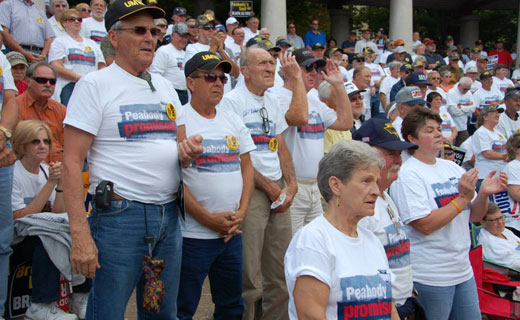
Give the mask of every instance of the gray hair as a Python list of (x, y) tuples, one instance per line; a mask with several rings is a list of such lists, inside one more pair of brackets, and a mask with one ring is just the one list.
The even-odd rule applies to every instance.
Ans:
[(50, 64), (45, 61), (40, 61), (30, 65), (27, 69), (26, 75), (28, 78), (32, 78), (36, 69), (42, 66), (48, 67), (48, 68), (52, 70), (53, 73), (55, 78), (59, 77), (56, 71)]
[(376, 166), (380, 168), (384, 167), (384, 162), (378, 150), (365, 143), (353, 140), (339, 142), (333, 145), (327, 154), (323, 157), (319, 163), (319, 168), (317, 180), (320, 192), (327, 203), (331, 200), (333, 193), (329, 184), (329, 178), (335, 176), (344, 183), (348, 182), (357, 170), (366, 168), (372, 166)]
[(326, 81), (322, 81), (319, 86), (318, 89), (319, 96), (320, 100), (327, 99), (331, 98), (330, 97), (331, 91), (331, 85)]
[(461, 77), (459, 81), (459, 85), (470, 85), (470, 87), (473, 83), (473, 80), (471, 78), (467, 77)]
[(388, 64), (388, 67), (390, 70), (396, 68), (400, 68), (402, 65), (402, 63), (398, 61), (393, 61)]
[(122, 28), (123, 22), (124, 21), (119, 20), (115, 22), (110, 28), (110, 30), (112, 30), (117, 31)]
[(161, 22), (166, 25), (168, 25), (167, 20), (164, 18), (156, 18), (158, 19), (154, 19), (154, 24), (157, 25), (161, 23)]
[(451, 71), (447, 70), (445, 70), (440, 73), (441, 77), (444, 77), (449, 74), (451, 77)]
[(50, 0), (50, 3), (49, 4), (51, 13), (54, 15), (54, 4), (57, 2), (64, 2), (66, 5), (67, 9), (69, 9), (69, 5), (67, 0)]

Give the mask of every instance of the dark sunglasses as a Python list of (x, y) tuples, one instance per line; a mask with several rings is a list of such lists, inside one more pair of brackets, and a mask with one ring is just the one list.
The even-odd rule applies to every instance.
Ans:
[(215, 30), (216, 28), (215, 26), (207, 25), (205, 26), (204, 26), (201, 28), (207, 31), (210, 30)]
[(37, 139), (33, 139), (30, 143), (33, 145), (39, 145), (43, 142), (46, 145), (50, 145), (50, 139), (42, 139), (44, 140)]
[(147, 28), (143, 26), (134, 26), (136, 27), (127, 28), (123, 28), (117, 29), (118, 31), (121, 30), (129, 30), (133, 32), (138, 35), (145, 35), (147, 31), (151, 31), (150, 32), (153, 37), (160, 37), (162, 33), (162, 31), (158, 28), (154, 27), (150, 28)]
[(204, 78), (205, 81), (209, 83), (215, 83), (218, 77), (222, 83), (222, 84), (226, 84), (228, 80), (228, 78), (224, 74), (219, 76), (215, 74), (211, 73), (206, 73), (206, 74), (199, 76), (190, 76), (193, 78)]
[(57, 80), (54, 78), (37, 77), (33, 77), (31, 78), (37, 82), (37, 83), (42, 84), (46, 84), (48, 81), (50, 84), (51, 85), (55, 85)]
[(315, 69), (318, 73), (324, 70), (324, 68), (323, 67), (319, 67), (313, 64), (312, 64), (305, 66), (306, 73), (307, 72), (312, 72), (313, 69)]
[(80, 17), (71, 17), (67, 19), (67, 21), (76, 22), (74, 21), (81, 22), (82, 22), (82, 18)]
[(84, 8), (80, 10), (83, 12), (86, 12), (91, 13), (91, 9), (88, 9)]
[(262, 128), (263, 132), (267, 134), (270, 132), (270, 128), (268, 116), (268, 112), (265, 106), (259, 109), (259, 113), (262, 118)]

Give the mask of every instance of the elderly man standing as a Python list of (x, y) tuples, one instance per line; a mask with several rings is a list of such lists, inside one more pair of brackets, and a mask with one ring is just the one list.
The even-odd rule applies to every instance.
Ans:
[(5, 45), (8, 49), (22, 53), (26, 58), (29, 63), (31, 63), (46, 59), (48, 54), (53, 37), (55, 37), (52, 27), (45, 15), (31, 0), (7, 0), (0, 3), (0, 24), (1, 26), (0, 31)]
[(455, 123), (458, 133), (454, 143), (456, 146), (460, 146), (469, 136), (467, 125), (467, 119), (475, 110), (477, 106), (474, 102), (472, 93), (471, 92), (472, 80), (467, 77), (462, 77), (457, 85), (450, 90), (447, 95), (447, 108)]
[(515, 133), (520, 133), (520, 118), (518, 114), (520, 110), (520, 90), (516, 87), (506, 89), (505, 99), (504, 97), (505, 111), (500, 115), (499, 122), (496, 128), (499, 131), (508, 139)]
[(82, 24), (81, 33), (83, 37), (90, 39), (100, 44), (103, 39), (107, 33), (105, 26), (104, 18), (106, 9), (106, 5), (105, 0), (91, 0), (90, 5), (92, 12), (92, 16), (83, 20)]
[(249, 153), (256, 148), (249, 132), (239, 116), (232, 111), (216, 108), (224, 93), (224, 84), (227, 80), (225, 73), (231, 71), (231, 64), (210, 52), (199, 52), (188, 61), (185, 67), (186, 81), (192, 97), (190, 103), (184, 106), (187, 135), (199, 135), (203, 137), (203, 152), (183, 172), (185, 188), (187, 215), (180, 221), (183, 237), (182, 261), (178, 302), (178, 316), (180, 320), (191, 320), (197, 309), (201, 295), (204, 279), (209, 276), (213, 301), (215, 305), (214, 320), (240, 320), (243, 314), (242, 287), (242, 240), (240, 226), (246, 217), (250, 200), (254, 189), (254, 172)]
[(157, 73), (171, 81), (178, 95), (180, 100), (183, 105), (188, 102), (188, 96), (185, 77), (184, 76), (184, 59), (185, 53), (184, 49), (187, 43), (188, 29), (185, 23), (174, 24), (172, 28), (171, 41), (170, 45), (161, 46), (156, 52), (153, 62), (150, 69), (151, 73)]
[[(115, 50), (115, 61), (107, 68), (87, 75), (78, 82), (68, 106), (64, 134), (64, 196), (70, 224), (72, 244), (71, 257), (73, 268), (93, 280), (85, 319), (123, 319), (128, 300), (136, 288), (138, 317), (150, 319), (177, 319), (177, 296), (179, 281), (182, 239), (179, 222), (178, 195), (180, 180), (180, 161), (185, 167), (202, 151), (201, 136), (185, 138), (184, 114), (180, 102), (169, 81), (157, 74), (149, 74), (147, 70), (152, 62), (156, 43), (161, 32), (154, 24), (154, 18), (164, 18), (164, 11), (155, 5), (145, 5), (139, 1), (116, 0), (108, 10), (104, 20), (109, 31), (109, 39)], [(143, 261), (152, 269), (150, 255), (159, 264), (165, 263), (159, 279), (164, 283), (164, 299), (155, 306), (143, 303), (145, 276), (143, 270)], [(90, 194), (94, 195), (92, 214), (87, 218), (83, 201), (83, 185), (81, 179), (81, 170), (87, 154), (90, 168)]]
[(0, 79), (0, 179), (0, 222), (0, 262), (0, 319), (3, 319), (5, 302), (7, 297), (7, 287), (9, 271), (9, 257), (12, 251), (11, 247), (11, 243), (13, 235), (13, 217), (11, 197), (12, 190), (13, 166), (16, 158), (10, 147), (9, 141), (18, 121), (19, 111), (15, 96), (17, 91), (11, 72), (9, 63), (3, 53), (0, 53), (0, 71), (4, 74)]
[(38, 62), (30, 66), (27, 71), (27, 91), (17, 97), (17, 101), (20, 109), (20, 121), (27, 120), (40, 120), (46, 123), (49, 127), (51, 131), (53, 140), (52, 146), (47, 159), (47, 163), (62, 161), (63, 147), (63, 120), (65, 119), (66, 107), (62, 104), (50, 98), (54, 93), (57, 76), (56, 71), (47, 62)]
[(67, 34), (66, 33), (63, 27), (60, 22), (61, 14), (63, 11), (69, 8), (69, 3), (65, 0), (51, 0), (50, 2), (51, 12), (53, 15), (50, 19), (49, 17), (49, 22), (51, 25), (53, 29), (56, 38), (57, 37)]
[[(307, 121), (302, 125), (291, 123), (290, 118), (290, 106), (295, 88), (290, 81), (284, 82), (284, 87), (277, 89), (276, 92), (282, 109), (285, 113), (286, 119), (291, 127), (283, 134), (292, 156), (298, 185), (298, 191), (291, 207), (292, 230), (294, 234), (301, 228), (323, 213), (317, 182), (318, 164), (323, 156), (325, 131), (329, 128), (335, 130), (349, 130), (353, 125), (353, 120), (350, 102), (345, 89), (342, 75), (336, 64), (329, 60), (316, 59), (308, 49), (297, 49), (293, 53), (301, 69), (301, 75), (305, 88), (308, 107)], [(319, 71), (324, 80), (330, 83), (336, 99), (336, 110), (331, 109), (319, 99), (318, 91), (313, 88)]]
[(288, 211), (297, 190), (293, 163), (282, 133), (288, 128), (288, 118), (299, 123), (306, 123), (307, 107), (304, 89), (299, 68), (294, 58), (287, 53), (280, 57), (283, 75), (294, 80), (296, 90), (290, 109), (290, 117), (284, 117), (277, 97), (267, 89), (274, 85), (275, 60), (267, 50), (251, 47), (245, 52), (241, 59), (241, 73), (244, 77), (245, 85), (240, 85), (224, 96), (219, 108), (233, 111), (241, 117), (249, 131), (257, 148), (251, 155), (254, 171), (255, 188), (251, 200), (247, 217), (242, 226), (243, 236), (243, 278), (244, 320), (255, 320), (259, 315), (255, 315), (255, 304), (260, 291), (257, 285), (257, 278), (260, 271), (263, 277), (263, 285), (262, 318), (267, 320), (288, 319), (288, 294), (284, 276), (283, 258), (291, 238), (291, 219)]

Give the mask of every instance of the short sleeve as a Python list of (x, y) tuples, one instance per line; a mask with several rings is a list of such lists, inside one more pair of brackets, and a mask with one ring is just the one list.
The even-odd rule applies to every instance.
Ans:
[(505, 172), (507, 173), (508, 179), (508, 185), (520, 185), (520, 161), (516, 160), (512, 160), (514, 161), (508, 163), (505, 168)]
[(285, 267), (288, 279), (293, 279), (295, 284), (297, 278), (301, 276), (312, 276), (332, 288), (332, 272), (333, 268), (331, 259), (323, 253), (312, 248), (301, 247), (293, 250), (291, 253), (287, 254), (285, 261)]
[(64, 42), (64, 38), (63, 37), (59, 37), (56, 39), (52, 41), (49, 53), (49, 62), (60, 60), (66, 57), (66, 46)]
[(155, 73), (157, 73), (163, 75), (166, 73), (167, 67), (167, 55), (164, 49), (163, 48), (165, 47), (160, 47), (156, 53), (151, 66), (150, 68), (150, 72)]
[(323, 116), (323, 120), (325, 124), (326, 127), (330, 127), (337, 119), (337, 115), (336, 111), (331, 108), (330, 109), (327, 105), (320, 101), (319, 104), (320, 109)]
[(407, 224), (411, 222), (428, 216), (432, 210), (428, 196), (428, 191), (420, 176), (417, 176), (415, 172), (410, 172), (404, 176), (404, 172), (400, 172), (400, 176), (398, 180), (393, 183), (391, 189), (391, 197), (398, 209), (403, 222)]
[(0, 2), (0, 25), (4, 26), (9, 29), (11, 29), (11, 16), (12, 6), (10, 2), (11, 1), (4, 1)]
[(97, 86), (87, 75), (86, 77), (81, 79), (76, 85), (73, 93), (68, 104), (66, 116), (63, 124), (72, 126), (89, 133), (93, 135), (97, 135), (103, 119), (103, 106), (100, 101)]
[(26, 205), (24, 202), (22, 191), (23, 186), (21, 186), (16, 176), (13, 177), (12, 192), (12, 198), (11, 196), (12, 202), (12, 210), (14, 211), (22, 209), (26, 207)]
[(100, 47), (97, 43), (93, 42), (97, 45), (93, 46), (95, 52), (97, 64), (102, 63), (106, 64), (106, 62), (103, 54)]
[(475, 137), (472, 140), (472, 148), (475, 155), (477, 155), (485, 151), (492, 150), (492, 140), (490, 135), (485, 131), (481, 129), (474, 133)]
[[(11, 72), (11, 68), (10, 64), (4, 54), (0, 52), (0, 59), (1, 67), (4, 79), (4, 90), (10, 90), (14, 91), (18, 94), (18, 90), (16, 86)], [(2, 101), (0, 101), (0, 111), (1, 109)]]
[(46, 15), (42, 12), (44, 18), (45, 34), (45, 38), (55, 38), (56, 36), (54, 33), (54, 32), (50, 23), (46, 17)]

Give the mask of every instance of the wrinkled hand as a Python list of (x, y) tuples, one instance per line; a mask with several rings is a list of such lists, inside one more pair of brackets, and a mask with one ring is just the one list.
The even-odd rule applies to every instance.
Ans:
[(76, 233), (71, 233), (72, 244), (71, 251), (71, 258), (72, 266), (75, 272), (83, 275), (89, 278), (94, 278), (96, 270), (101, 268), (98, 259), (98, 250), (91, 236), (88, 224), (80, 231)]
[[(4, 167), (12, 165), (16, 160), (16, 157), (12, 149), (8, 148), (4, 140), (4, 143), (0, 144), (0, 167)], [(2, 132), (0, 136), (4, 136), (5, 139), (5, 137)]]
[(288, 51), (287, 50), (284, 54), (280, 55), (279, 56), (280, 61), (282, 70), (284, 75), (285, 76), (290, 79), (297, 79), (301, 78), (301, 71), (300, 67), (295, 58), (293, 54)]
[(325, 67), (325, 71), (321, 71), (321, 74), (324, 80), (331, 84), (332, 86), (336, 85), (340, 85), (343, 86), (343, 76), (338, 66), (329, 59), (327, 59), (327, 62)]
[(286, 195), (286, 198), (283, 204), (273, 210), (273, 213), (283, 213), (287, 211), (290, 207), (294, 198), (296, 191), (291, 190), (287, 187), (283, 189), (282, 189), (280, 194), (283, 193), (287, 194)]
[(497, 177), (493, 178), (497, 171), (492, 171), (482, 182), (479, 192), (481, 192), (485, 195), (489, 195), (498, 193), (503, 191), (507, 189), (508, 178), (506, 172), (501, 172)]
[(49, 174), (48, 183), (51, 183), (55, 185), (58, 184), (61, 179), (61, 174), (62, 164), (61, 162), (57, 162), (55, 163), (51, 163), (51, 165), (49, 167)]
[(228, 235), (230, 231), (233, 227), (237, 225), (239, 227), (243, 219), (239, 217), (235, 211), (229, 211), (225, 212), (210, 213), (209, 223), (208, 227), (223, 236)]
[(43, 59), (43, 56), (39, 54), (33, 53), (29, 51), (24, 51), (23, 55), (25, 56), (28, 61), (28, 63), (32, 63), (40, 61)]
[(473, 199), (477, 182), (478, 180), (478, 172), (477, 170), (473, 168), (462, 175), (459, 181), (459, 196), (464, 198), (469, 201)]
[(237, 210), (231, 218), (231, 221), (235, 221), (239, 222), (235, 224), (225, 233), (221, 233), (220, 235), (221, 237), (225, 237), (224, 239), (224, 243), (227, 243), (234, 235), (238, 235), (242, 234), (242, 230), (240, 230), (240, 228), (245, 218), (245, 212), (241, 211), (242, 210)]
[(195, 158), (203, 152), (202, 142), (203, 138), (199, 135), (195, 135), (188, 138), (184, 140), (178, 144), (179, 154), (179, 158), (184, 168), (188, 167)]

